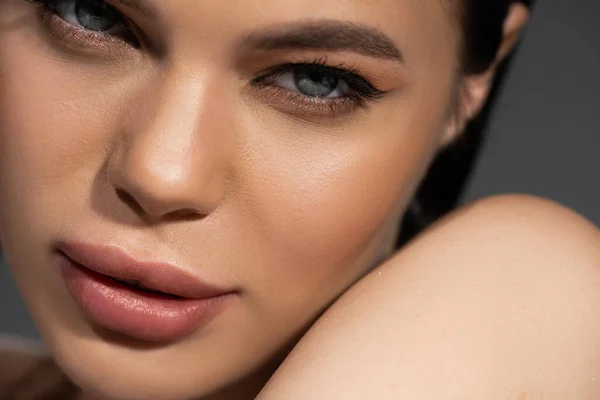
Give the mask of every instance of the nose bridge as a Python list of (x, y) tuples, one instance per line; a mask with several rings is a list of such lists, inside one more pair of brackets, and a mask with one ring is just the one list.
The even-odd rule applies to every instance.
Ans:
[(137, 207), (148, 216), (157, 217), (177, 213), (207, 215), (218, 206), (224, 194), (224, 170), (225, 154), (223, 141), (226, 135), (220, 129), (219, 117), (212, 112), (213, 101), (220, 97), (217, 90), (209, 90), (209, 77), (201, 78), (173, 71), (153, 81), (144, 92), (139, 95), (129, 114), (130, 118), (125, 123), (122, 139), (112, 152), (108, 164), (108, 173), (112, 186), (131, 201), (135, 202)]

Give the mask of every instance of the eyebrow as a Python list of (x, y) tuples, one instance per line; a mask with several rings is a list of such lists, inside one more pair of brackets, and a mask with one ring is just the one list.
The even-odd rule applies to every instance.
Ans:
[(119, 4), (124, 7), (137, 11), (140, 14), (144, 16), (152, 19), (156, 19), (158, 12), (150, 2), (145, 0), (114, 0), (114, 2)]
[(364, 26), (348, 22), (325, 20), (299, 23), (289, 26), (268, 28), (248, 35), (243, 41), (244, 45), (255, 49), (264, 50), (299, 49), (322, 49), (338, 51), (348, 50), (376, 58), (389, 59), (404, 63), (404, 58), (402, 53), (390, 38), (374, 27)]
[[(301, 22), (281, 27), (271, 27), (249, 34), (243, 41), (244, 46), (260, 50), (305, 49), (319, 49), (337, 51), (348, 50), (376, 58), (389, 59), (404, 63), (404, 56), (391, 39), (379, 30), (373, 27), (360, 25), (355, 23), (330, 20)], [(123, 6), (132, 9), (149, 18), (157, 19), (158, 12), (148, 0), (113, 0)]]

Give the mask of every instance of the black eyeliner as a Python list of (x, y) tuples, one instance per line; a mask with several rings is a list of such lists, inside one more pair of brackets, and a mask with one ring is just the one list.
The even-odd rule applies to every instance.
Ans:
[[(354, 93), (354, 96), (370, 100), (378, 99), (386, 93), (372, 86), (368, 81), (357, 74), (358, 70), (354, 69), (347, 70), (339, 67), (335, 67), (324, 65), (322, 61), (318, 60), (314, 62), (298, 63), (286, 63), (268, 69), (261, 72), (259, 76), (253, 79), (251, 83), (255, 85), (260, 85), (265, 82), (269, 82), (279, 75), (303, 68), (312, 69), (321, 72), (332, 74), (337, 78), (344, 81)], [(355, 97), (351, 95), (344, 97)]]

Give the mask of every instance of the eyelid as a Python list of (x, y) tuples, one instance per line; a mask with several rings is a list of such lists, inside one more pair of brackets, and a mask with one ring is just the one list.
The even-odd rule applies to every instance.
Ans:
[(380, 90), (373, 85), (366, 79), (361, 76), (359, 71), (355, 68), (345, 69), (341, 68), (342, 64), (338, 67), (335, 67), (323, 64), (324, 61), (316, 60), (313, 62), (285, 63), (263, 70), (256, 78), (252, 79), (251, 84), (256, 85), (267, 85), (274, 82), (276, 78), (283, 74), (293, 72), (300, 68), (313, 68), (333, 74), (338, 78), (346, 83), (353, 92), (357, 92), (359, 96), (365, 99), (375, 99), (380, 97), (387, 92)]
[(30, 0), (38, 5), (38, 17), (47, 30), (66, 47), (73, 49), (81, 49), (90, 48), (94, 51), (102, 50), (102, 55), (113, 53), (116, 46), (125, 47), (132, 47), (137, 49), (141, 47), (143, 42), (140, 39), (139, 31), (134, 23), (128, 18), (118, 9), (106, 2), (109, 7), (113, 8), (118, 15), (119, 20), (117, 29), (121, 29), (124, 33), (119, 36), (109, 33), (90, 30), (76, 24), (68, 20), (59, 14), (56, 3), (62, 0), (35, 1)]
[(78, 27), (66, 21), (54, 13), (50, 10), (41, 10), (41, 6), (38, 16), (40, 22), (44, 28), (44, 36), (51, 48), (55, 48), (63, 54), (69, 56), (78, 57), (84, 54), (86, 58), (116, 62), (124, 61), (130, 63), (133, 55), (141, 53), (137, 51), (132, 52), (135, 48), (120, 38), (90, 31)]
[[(374, 102), (387, 93), (377, 89), (358, 73), (356, 69), (345, 70), (339, 67), (326, 66), (319, 60), (312, 62), (285, 63), (261, 71), (258, 76), (251, 81), (251, 87), (258, 88), (258, 96), (267, 104), (287, 114), (311, 119), (318, 118), (330, 119), (344, 116), (360, 108), (367, 109), (370, 102)], [(346, 83), (352, 93), (347, 95), (333, 98), (308, 96), (296, 90), (291, 90), (280, 85), (274, 84), (278, 77), (302, 67), (309, 67), (324, 70), (333, 73)]]
[(311, 62), (299, 62), (295, 63), (291, 62), (285, 63), (268, 68), (260, 72), (258, 77), (254, 79), (255, 82), (268, 76), (288, 72), (294, 68), (308, 67), (309, 68), (318, 68), (337, 75), (341, 78), (353, 76), (357, 76), (364, 80), (365, 79), (359, 76), (360, 72), (357, 69), (353, 68), (344, 69), (342, 64), (337, 67), (334, 67), (326, 64), (327, 59), (326, 57), (322, 59), (316, 59)]
[(258, 96), (266, 104), (279, 111), (294, 117), (299, 117), (309, 119), (327, 119), (343, 117), (360, 108), (366, 108), (364, 104), (358, 103), (353, 99), (349, 97), (344, 97), (334, 100), (327, 100), (314, 97), (309, 97), (278, 86), (268, 85), (258, 89)]

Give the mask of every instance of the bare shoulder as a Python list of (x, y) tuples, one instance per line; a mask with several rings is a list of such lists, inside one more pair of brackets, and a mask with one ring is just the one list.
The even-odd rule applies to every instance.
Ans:
[(441, 221), (355, 285), (328, 310), (297, 346), (259, 396), (261, 400), (278, 399), (375, 398), (382, 399), (413, 398), (426, 399), (455, 398), (518, 399), (600, 399), (600, 379), (596, 376), (600, 366), (600, 231), (583, 217), (553, 202), (532, 197), (511, 195), (488, 198), (464, 207)]
[(596, 241), (600, 239), (600, 232), (596, 226), (579, 214), (553, 201), (526, 195), (500, 195), (483, 199), (463, 207), (450, 215), (439, 223), (422, 238), (424, 241), (435, 235), (455, 234), (457, 229), (464, 230), (468, 240), (484, 240), (487, 235), (483, 237), (473, 237), (469, 235), (482, 233), (497, 235), (502, 239), (506, 239), (510, 243), (510, 238), (516, 234), (522, 239), (541, 245), (548, 240), (558, 240), (565, 245), (572, 245), (583, 250), (590, 241)]

